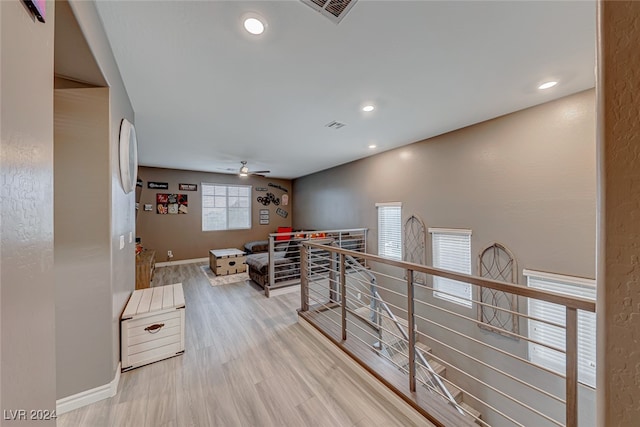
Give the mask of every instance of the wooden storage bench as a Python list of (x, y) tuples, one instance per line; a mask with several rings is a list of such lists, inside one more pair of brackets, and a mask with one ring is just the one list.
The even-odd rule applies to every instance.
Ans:
[(218, 250), (210, 250), (210, 269), (217, 275), (226, 275), (240, 273), (246, 271), (246, 253), (237, 249), (220, 249)]
[(121, 317), (121, 350), (122, 372), (184, 353), (185, 345), (184, 341), (185, 319), (185, 304), (182, 283), (171, 285), (133, 291)]

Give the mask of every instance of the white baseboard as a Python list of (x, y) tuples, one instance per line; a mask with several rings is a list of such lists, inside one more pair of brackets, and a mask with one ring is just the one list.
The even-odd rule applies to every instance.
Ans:
[(435, 426), (400, 397), (390, 390), (381, 382), (348, 355), (339, 348), (302, 317), (298, 315), (298, 323), (316, 339), (320, 342), (333, 354), (339, 359), (343, 361), (356, 375), (373, 388), (392, 405), (402, 412), (408, 418), (415, 423), (416, 426), (433, 427)]
[(196, 263), (204, 262), (208, 262), (210, 258), (199, 258), (195, 259), (191, 259), (175, 261), (161, 262), (154, 263), (156, 267), (160, 267), (178, 265)]
[(121, 366), (119, 361), (116, 370), (115, 377), (110, 383), (63, 398), (56, 400), (56, 413), (59, 415), (108, 398), (115, 396), (117, 392), (121, 373)]

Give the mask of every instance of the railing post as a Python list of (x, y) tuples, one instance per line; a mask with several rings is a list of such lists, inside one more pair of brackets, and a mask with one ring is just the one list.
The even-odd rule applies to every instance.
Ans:
[(303, 243), (301, 246), (301, 311), (305, 312), (309, 310), (309, 301), (308, 297), (309, 293), (308, 286), (309, 286), (308, 273), (308, 249)]
[(578, 403), (577, 401), (578, 395), (578, 332), (577, 309), (566, 307), (566, 420), (565, 425), (568, 427), (578, 427)]
[(265, 294), (269, 297), (269, 288), (274, 285), (275, 281), (275, 237), (270, 235), (269, 238), (269, 267), (268, 272), (269, 278), (269, 282), (265, 288)]
[(416, 376), (415, 353), (415, 329), (414, 306), (414, 287), (413, 282), (414, 270), (407, 270), (407, 303), (408, 337), (408, 342), (409, 352), (408, 356), (409, 360), (409, 387), (411, 392), (416, 392)]
[(337, 254), (333, 252), (329, 252), (330, 263), (329, 266), (329, 302), (339, 302), (339, 297), (336, 283), (337, 283), (338, 279), (337, 274), (338, 268), (336, 258)]
[(339, 256), (340, 272), (340, 288), (341, 296), (340, 300), (341, 304), (342, 323), (341, 327), (342, 331), (342, 339), (344, 342), (347, 338), (347, 307), (346, 284), (345, 259), (345, 255), (341, 253)]

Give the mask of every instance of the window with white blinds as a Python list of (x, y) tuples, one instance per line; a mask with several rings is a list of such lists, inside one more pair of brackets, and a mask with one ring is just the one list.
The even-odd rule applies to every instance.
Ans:
[[(467, 229), (452, 229), (430, 228), (429, 231), (432, 237), (432, 261), (434, 267), (467, 274), (471, 274), (471, 237), (472, 231)], [(471, 308), (472, 306), (472, 286), (466, 283), (436, 276), (433, 276), (434, 296), (443, 299)]]
[[(596, 363), (596, 317), (594, 313), (578, 310), (578, 378), (579, 382), (595, 388)], [(522, 272), (527, 278), (528, 287), (595, 300), (596, 296), (595, 280), (527, 270)], [(559, 348), (564, 349), (566, 345), (566, 338), (565, 329), (538, 321), (529, 319), (528, 324), (528, 334), (530, 339)], [(530, 361), (565, 375), (565, 354), (538, 344), (529, 341), (528, 345)], [(566, 325), (566, 310), (564, 306), (528, 298), (528, 312), (529, 316), (546, 320), (561, 325)]]
[(209, 231), (242, 229), (251, 229), (251, 186), (240, 185), (212, 184), (202, 183), (202, 231)]
[(391, 203), (376, 203), (378, 218), (378, 255), (397, 260), (402, 260), (402, 224), (401, 220), (402, 216), (400, 202), (395, 202)]

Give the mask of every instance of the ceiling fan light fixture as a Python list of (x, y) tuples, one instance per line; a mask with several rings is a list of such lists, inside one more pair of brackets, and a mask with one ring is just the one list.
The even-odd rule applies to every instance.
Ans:
[(376, 108), (372, 105), (367, 105), (362, 108), (362, 111), (367, 112), (371, 112)]

